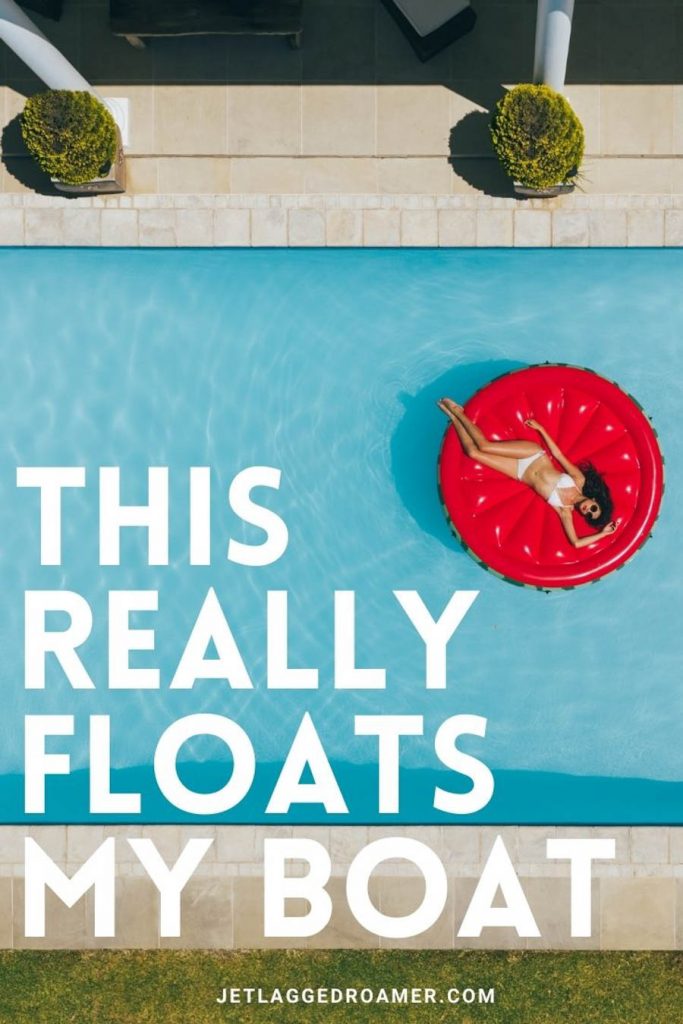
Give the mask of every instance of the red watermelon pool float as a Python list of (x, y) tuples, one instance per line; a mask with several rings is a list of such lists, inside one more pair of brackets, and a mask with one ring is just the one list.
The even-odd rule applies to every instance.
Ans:
[[(558, 514), (526, 485), (466, 457), (453, 426), (447, 428), (440, 454), (438, 472), (440, 494), (448, 520), (459, 542), (483, 567), (514, 583), (542, 589), (569, 588), (593, 582), (625, 564), (649, 537), (659, 512), (664, 486), (663, 460), (655, 431), (638, 403), (612, 382), (590, 370), (563, 364), (543, 364), (508, 373), (486, 385), (467, 402), (465, 412), (491, 440), (527, 439), (539, 443), (539, 435), (524, 424), (531, 417), (540, 421), (572, 463), (592, 462), (610, 488), (618, 530), (594, 545), (576, 549), (567, 542)], [(594, 532), (579, 516), (573, 518), (579, 537)]]

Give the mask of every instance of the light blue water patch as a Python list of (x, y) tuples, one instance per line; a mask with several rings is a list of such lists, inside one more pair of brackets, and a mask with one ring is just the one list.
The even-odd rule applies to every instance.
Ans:
[[(402, 741), (403, 819), (433, 821), (428, 790), (412, 782), (439, 767), (433, 751), (434, 731), (447, 716), (464, 712), (488, 718), (487, 736), (465, 744), (506, 781), (499, 820), (538, 821), (539, 779), (562, 779), (555, 803), (545, 799), (543, 818), (584, 822), (606, 820), (618, 789), (622, 820), (656, 820), (655, 793), (667, 793), (665, 821), (683, 818), (669, 785), (681, 781), (680, 517), (683, 452), (680, 429), (683, 394), (683, 255), (678, 251), (170, 251), (0, 250), (2, 341), (0, 568), (2, 573), (0, 770), (5, 779), (4, 821), (22, 816), (16, 785), (23, 763), (22, 721), (26, 713), (76, 714), (76, 737), (50, 743), (71, 753), (74, 770), (87, 768), (87, 715), (112, 715), (112, 760), (117, 770), (149, 767), (160, 732), (179, 716), (206, 711), (233, 717), (248, 731), (262, 766), (281, 763), (305, 710), (310, 711), (330, 757), (349, 778), (364, 778), (369, 793), (348, 802), (355, 820), (376, 820), (376, 740), (353, 735), (354, 714), (423, 714), (425, 736)], [(484, 572), (456, 546), (443, 519), (435, 487), (435, 464), (445, 422), (433, 403), (444, 393), (462, 400), (501, 371), (548, 360), (588, 365), (634, 394), (651, 416), (666, 456), (667, 492), (654, 536), (628, 566), (594, 586), (552, 596), (514, 588)], [(23, 689), (23, 591), (58, 588), (77, 590), (92, 606), (96, 625), (81, 654), (98, 688), (75, 693), (54, 663), (44, 692)], [(123, 531), (121, 567), (98, 566), (98, 466), (121, 466), (123, 501), (144, 502), (148, 465), (171, 467), (171, 565), (148, 568), (143, 531)], [(256, 687), (249, 692), (202, 680), (190, 691), (169, 691), (168, 684), (208, 587), (218, 593)], [(112, 589), (157, 589), (160, 612), (140, 616), (136, 626), (156, 626), (156, 652), (137, 655), (134, 664), (160, 667), (162, 684), (158, 691), (107, 691), (106, 595)], [(255, 543), (262, 535), (230, 513), (225, 496), (234, 473), (256, 463), (282, 469), (281, 489), (263, 499), (286, 520), (291, 538), (284, 558), (268, 568), (244, 568), (224, 558), (229, 537)], [(395, 589), (417, 589), (436, 615), (456, 588), (481, 592), (450, 645), (448, 689), (424, 690), (424, 647), (391, 593)], [(89, 485), (64, 497), (63, 566), (40, 568), (37, 494), (14, 487), (17, 465), (82, 465)], [(290, 663), (321, 669), (317, 692), (266, 692), (265, 594), (270, 588), (290, 591)], [(333, 691), (333, 590), (356, 590), (358, 663), (387, 668), (387, 691)], [(188, 467), (213, 467), (212, 567), (188, 566)], [(47, 811), (65, 820), (88, 820), (83, 786), (54, 779)], [(150, 771), (141, 771), (150, 821), (180, 817), (156, 795)], [(195, 741), (184, 756), (205, 763), (204, 780), (214, 779), (218, 748)], [(581, 777), (604, 781), (603, 801), (590, 804)], [(264, 804), (252, 801), (247, 815), (258, 821)], [(304, 816), (321, 819), (319, 806)]]

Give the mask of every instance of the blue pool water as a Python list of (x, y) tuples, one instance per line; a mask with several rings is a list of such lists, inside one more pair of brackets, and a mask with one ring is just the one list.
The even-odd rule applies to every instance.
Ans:
[[(208, 711), (238, 720), (253, 739), (259, 766), (253, 791), (225, 820), (260, 821), (275, 777), (304, 711), (309, 710), (340, 780), (352, 821), (387, 820), (377, 813), (376, 741), (353, 736), (354, 714), (424, 714), (424, 737), (402, 741), (401, 821), (451, 821), (431, 808), (434, 783), (455, 788), (433, 755), (433, 732), (447, 716), (464, 712), (488, 718), (487, 736), (461, 745), (490, 765), (497, 783), (493, 801), (473, 820), (574, 823), (683, 821), (680, 515), (683, 468), (683, 254), (677, 251), (109, 251), (0, 249), (2, 488), (0, 511), (1, 657), (0, 788), (3, 821), (22, 820), (23, 715), (75, 714), (76, 737), (51, 741), (50, 751), (69, 750), (74, 772), (48, 781), (46, 820), (88, 821), (86, 722), (89, 714), (111, 714), (114, 788), (143, 790), (143, 821), (184, 820), (156, 789), (150, 766), (160, 732), (179, 716)], [(442, 517), (435, 486), (435, 464), (444, 423), (433, 402), (444, 393), (462, 399), (507, 369), (547, 360), (589, 365), (636, 396), (651, 415), (666, 457), (667, 493), (653, 538), (627, 567), (593, 587), (549, 595), (514, 588), (484, 572), (456, 546)], [(78, 591), (92, 606), (95, 625), (81, 655), (98, 687), (75, 693), (53, 663), (44, 692), (23, 689), (23, 591), (60, 588)], [(98, 567), (97, 471), (103, 465), (121, 466), (123, 501), (145, 501), (147, 465), (171, 467), (171, 565), (147, 568), (142, 531), (124, 531), (121, 567)], [(229, 536), (254, 543), (262, 536), (230, 514), (224, 495), (235, 472), (257, 463), (281, 468), (283, 484), (266, 501), (286, 520), (291, 538), (285, 556), (268, 568), (245, 568), (224, 559)], [(255, 685), (251, 692), (204, 680), (185, 692), (167, 686), (209, 586), (215, 586)], [(156, 627), (156, 652), (136, 655), (135, 665), (161, 668), (159, 691), (107, 691), (106, 594), (113, 589), (158, 589), (160, 610), (135, 624)], [(417, 589), (436, 615), (456, 588), (481, 591), (450, 646), (448, 688), (425, 692), (423, 647), (391, 594), (394, 589)], [(37, 495), (14, 487), (17, 465), (85, 465), (89, 486), (64, 497), (63, 566), (40, 568)], [(290, 663), (320, 668), (319, 691), (265, 691), (265, 593), (286, 588), (290, 595)], [(356, 590), (358, 663), (387, 668), (387, 691), (341, 692), (333, 690), (332, 591)], [(187, 565), (187, 470), (204, 464), (213, 468), (212, 567)], [(183, 778), (200, 790), (220, 786), (229, 772), (219, 746), (198, 740), (186, 745)], [(327, 821), (319, 805), (298, 808), (290, 820)]]

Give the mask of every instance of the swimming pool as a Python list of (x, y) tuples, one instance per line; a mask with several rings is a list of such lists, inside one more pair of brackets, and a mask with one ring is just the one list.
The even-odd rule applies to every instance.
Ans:
[[(0, 728), (0, 787), (3, 821), (24, 821), (22, 717), (26, 714), (75, 714), (77, 725), (70, 747), (75, 774), (49, 780), (46, 820), (88, 822), (86, 715), (111, 714), (114, 789), (142, 788), (144, 821), (188, 820), (157, 794), (150, 767), (160, 731), (181, 715), (206, 712), (230, 716), (247, 727), (260, 765), (251, 795), (221, 820), (262, 822), (269, 788), (304, 712), (310, 711), (350, 807), (343, 821), (446, 821), (430, 802), (438, 764), (431, 744), (436, 726), (451, 714), (476, 714), (488, 718), (487, 738), (462, 744), (489, 765), (497, 782), (494, 798), (480, 814), (457, 822), (683, 822), (680, 663), (681, 549), (677, 516), (683, 466), (680, 420), (683, 393), (683, 254), (677, 251), (13, 250), (0, 250), (2, 393), (1, 621), (3, 718)], [(434, 470), (444, 423), (433, 402), (444, 393), (462, 399), (502, 371), (547, 360), (588, 365), (635, 395), (652, 417), (666, 458), (667, 492), (653, 538), (623, 570), (584, 590), (549, 595), (519, 590), (484, 572), (455, 545), (439, 506)], [(211, 466), (217, 495), (224, 495), (234, 474), (252, 464), (280, 467), (282, 487), (268, 499), (289, 525), (286, 555), (268, 568), (248, 568), (225, 560), (227, 537), (247, 538), (220, 496), (212, 511), (212, 566), (188, 566), (187, 474), (189, 466)], [(93, 608), (95, 626), (82, 654), (97, 689), (74, 692), (53, 664), (44, 692), (23, 689), (23, 591), (62, 588), (81, 593)], [(145, 501), (148, 465), (171, 467), (170, 565), (146, 567), (140, 535), (123, 536), (121, 567), (97, 566), (97, 469), (121, 466), (123, 501)], [(106, 689), (106, 592), (115, 589), (159, 589), (155, 651), (137, 655), (136, 664), (159, 666), (163, 685), (151, 692)], [(242, 692), (206, 680), (185, 692), (167, 687), (206, 591), (213, 585), (223, 604), (256, 688)], [(455, 589), (481, 592), (450, 645), (448, 689), (424, 691), (424, 649), (400, 612), (391, 591), (416, 589), (436, 615)], [(17, 465), (86, 466), (88, 485), (65, 500), (63, 566), (39, 566), (37, 496), (14, 486)], [(355, 714), (420, 714), (425, 735), (402, 740), (401, 811), (397, 817), (377, 813), (376, 742), (352, 734)], [(387, 668), (387, 690), (346, 693), (332, 689), (332, 596), (335, 589), (356, 591), (358, 664)], [(291, 664), (320, 668), (318, 691), (265, 691), (265, 593), (288, 589)], [(185, 779), (207, 789), (226, 777), (217, 746), (197, 740), (186, 748)], [(288, 821), (334, 821), (312, 804), (292, 812)]]

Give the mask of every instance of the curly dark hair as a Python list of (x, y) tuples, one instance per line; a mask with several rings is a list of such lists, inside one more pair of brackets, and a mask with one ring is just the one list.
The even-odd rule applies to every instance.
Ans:
[(579, 463), (579, 468), (586, 478), (582, 491), (585, 497), (594, 500), (599, 504), (601, 512), (597, 519), (593, 519), (588, 515), (584, 516), (585, 522), (596, 530), (604, 528), (612, 519), (614, 505), (609, 488), (600, 474), (590, 462)]

